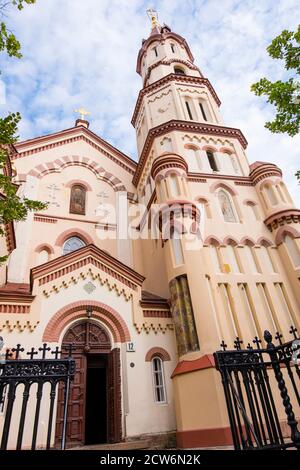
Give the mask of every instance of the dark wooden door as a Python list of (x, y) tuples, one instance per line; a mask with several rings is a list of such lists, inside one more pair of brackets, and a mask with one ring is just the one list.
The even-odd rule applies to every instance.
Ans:
[(113, 443), (120, 442), (122, 436), (121, 429), (122, 431), (121, 390), (121, 374), (120, 367), (121, 369), (120, 356), (120, 349), (117, 348), (112, 350), (108, 357), (108, 442)]
[[(75, 324), (68, 330), (63, 340), (62, 349), (63, 353), (71, 345), (75, 348), (73, 354), (76, 364), (76, 371), (74, 380), (71, 384), (68, 408), (67, 434), (66, 439), (68, 447), (85, 444), (85, 437), (86, 425), (85, 421), (86, 415), (86, 392), (87, 370), (87, 354), (90, 358), (93, 354), (105, 354), (110, 356), (111, 345), (107, 332), (99, 325), (90, 321), (83, 321)], [(63, 401), (64, 387), (60, 385), (58, 396), (56, 430), (56, 445), (60, 445), (63, 425)]]

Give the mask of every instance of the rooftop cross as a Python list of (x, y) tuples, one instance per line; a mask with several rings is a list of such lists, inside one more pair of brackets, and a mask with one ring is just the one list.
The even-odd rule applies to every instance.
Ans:
[(83, 107), (80, 107), (80, 108), (73, 111), (79, 114), (81, 119), (84, 120), (85, 120), (85, 119), (87, 115), (91, 115), (91, 113), (84, 109), (86, 108)]
[(159, 26), (158, 18), (158, 14), (156, 10), (152, 8), (148, 8), (150, 9), (147, 9), (147, 13), (152, 23), (152, 29), (153, 29), (158, 26)]

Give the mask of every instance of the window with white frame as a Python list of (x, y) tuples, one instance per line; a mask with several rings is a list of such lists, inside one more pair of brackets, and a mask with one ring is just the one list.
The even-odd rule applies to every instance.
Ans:
[(238, 222), (238, 220), (233, 203), (229, 194), (224, 190), (222, 189), (218, 191), (218, 198), (220, 206), (224, 219), (225, 222), (234, 222), (232, 223)]
[(156, 403), (166, 403), (166, 394), (164, 374), (163, 366), (163, 362), (161, 358), (159, 357), (154, 357), (151, 362), (152, 364), (153, 388), (154, 386), (154, 399)]

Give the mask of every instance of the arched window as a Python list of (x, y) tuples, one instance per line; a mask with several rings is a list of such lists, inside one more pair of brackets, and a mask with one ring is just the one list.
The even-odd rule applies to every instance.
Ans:
[(198, 198), (198, 203), (200, 206), (200, 211), (202, 214), (204, 210), (205, 217), (210, 219), (212, 216), (209, 202), (205, 199), (204, 198), (200, 198), (199, 200)]
[(166, 394), (164, 374), (163, 366), (163, 362), (161, 358), (159, 357), (154, 357), (151, 362), (152, 366), (153, 385), (154, 389), (154, 399), (156, 403), (166, 403)]
[(180, 190), (179, 186), (178, 177), (176, 174), (171, 174), (169, 180), (170, 184), (171, 196), (177, 196), (180, 194)]
[(262, 245), (259, 250), (260, 254), (260, 257), (262, 261), (262, 266), (270, 273), (275, 273), (276, 271), (275, 267), (274, 266), (273, 261), (269, 252), (270, 248), (266, 247), (267, 246)]
[(239, 262), (236, 251), (236, 248), (232, 245), (234, 244), (229, 244), (226, 248), (226, 252), (229, 266), (230, 266), (232, 272), (236, 273), (240, 273), (241, 272)]
[(171, 43), (170, 45), (172, 53), (175, 53), (176, 49), (176, 47), (174, 43)]
[(300, 254), (299, 249), (294, 238), (291, 235), (287, 234), (284, 239), (285, 245), (286, 243), (287, 250), (293, 263), (295, 267), (299, 267), (300, 265)]
[(200, 99), (199, 104), (201, 115), (204, 121), (205, 121), (209, 120), (207, 118), (207, 110), (205, 104)]
[(172, 227), (171, 230), (171, 238), (173, 254), (175, 265), (175, 266), (179, 266), (183, 264), (184, 263), (183, 250), (182, 251), (181, 237), (180, 233)]
[(214, 154), (213, 152), (209, 150), (210, 151), (206, 151), (207, 156), (209, 163), (210, 166), (213, 171), (219, 171), (218, 165)]
[(222, 272), (222, 260), (220, 250), (220, 248), (217, 242), (213, 242), (210, 246), (210, 253), (213, 266), (215, 270), (215, 272), (220, 273)]
[(218, 198), (220, 206), (224, 219), (225, 222), (238, 222), (230, 195), (224, 190), (222, 188), (218, 193)]
[(175, 65), (174, 70), (175, 74), (184, 75), (185, 75), (185, 72), (183, 68), (176, 66)]
[(251, 273), (258, 273), (259, 271), (258, 265), (253, 252), (253, 248), (249, 245), (245, 245), (244, 250), (246, 254), (247, 258), (247, 266)]
[(37, 265), (43, 264), (47, 262), (49, 259), (49, 254), (48, 250), (44, 249), (43, 249), (38, 253), (37, 258)]
[(235, 174), (239, 175), (241, 174), (241, 170), (240, 169), (238, 160), (236, 156), (231, 154), (229, 156), (233, 170)]
[(76, 185), (78, 184), (72, 186), (71, 190), (70, 205), (70, 213), (85, 215), (86, 197), (86, 188), (80, 185)]
[(198, 149), (193, 147), (190, 147), (186, 149), (186, 153), (188, 160), (188, 162), (189, 170), (197, 172), (197, 171), (201, 170), (201, 166), (202, 167), (199, 155), (199, 151)]
[(269, 203), (272, 205), (276, 205), (278, 202), (277, 198), (275, 194), (273, 186), (269, 185), (266, 185), (265, 187), (265, 191), (268, 197)]
[(74, 236), (66, 240), (63, 246), (63, 249), (62, 254), (65, 255), (75, 251), (87, 245), (86, 244), (80, 237)]
[(194, 120), (193, 119), (192, 109), (191, 100), (188, 98), (185, 99), (185, 104), (188, 116), (190, 120)]
[(257, 204), (254, 203), (250, 201), (245, 204), (249, 207), (249, 211), (251, 214), (251, 216), (253, 220), (260, 220), (260, 215), (259, 210)]

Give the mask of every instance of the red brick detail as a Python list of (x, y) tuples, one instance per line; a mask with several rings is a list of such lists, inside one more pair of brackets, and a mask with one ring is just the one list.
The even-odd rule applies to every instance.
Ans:
[(282, 226), (284, 227), (280, 227), (276, 235), (275, 239), (275, 243), (277, 246), (283, 242), (286, 235), (290, 235), (293, 238), (300, 238), (300, 234), (294, 227), (290, 227)]
[(42, 216), (36, 215), (34, 215), (34, 221), (46, 223), (49, 223), (53, 224), (57, 223), (57, 219), (49, 217)]
[(149, 362), (156, 356), (160, 357), (163, 361), (170, 361), (171, 359), (171, 358), (168, 352), (164, 349), (160, 347), (152, 347), (147, 353), (145, 357), (145, 362)]
[(215, 368), (215, 363), (214, 358), (212, 354), (207, 354), (195, 360), (187, 361), (189, 360), (184, 360), (178, 363), (175, 369), (172, 374), (171, 378), (173, 378), (178, 375), (180, 375), (186, 373), (193, 372), (199, 370), (211, 368)]
[(93, 243), (93, 241), (89, 234), (88, 234), (81, 229), (77, 228), (75, 229), (69, 229), (60, 234), (55, 243), (56, 246), (62, 247), (65, 241), (69, 238), (73, 236), (77, 236), (83, 239), (83, 240), (87, 245)]
[(225, 427), (221, 428), (214, 428), (193, 430), (179, 431), (177, 433), (177, 446), (182, 449), (189, 448), (207, 447), (222, 446), (227, 446), (233, 444), (231, 432), (230, 427)]
[(86, 317), (86, 306), (92, 306), (93, 310), (93, 318), (99, 320), (106, 325), (113, 335), (114, 341), (123, 343), (130, 341), (130, 334), (127, 325), (120, 315), (111, 307), (103, 303), (95, 301), (90, 301), (82, 300), (68, 305), (59, 310), (51, 319), (48, 323), (44, 331), (43, 337), (43, 341), (48, 342), (59, 342), (61, 334), (68, 324), (78, 319)]
[(70, 188), (74, 185), (78, 185), (77, 184), (82, 186), (88, 191), (92, 191), (92, 189), (90, 185), (85, 181), (77, 179), (75, 180), (76, 179), (69, 181), (65, 186), (66, 188)]
[(8, 304), (0, 304), (0, 314), (29, 314), (30, 312), (30, 305), (26, 305)]
[(39, 253), (44, 250), (45, 250), (49, 253), (47, 254), (54, 254), (54, 250), (51, 245), (47, 244), (40, 244), (40, 245), (36, 247), (34, 251), (37, 253)]
[(143, 310), (143, 316), (147, 318), (172, 318), (170, 311), (166, 310), (157, 310), (151, 309), (153, 310)]

